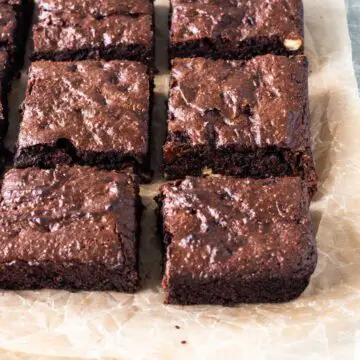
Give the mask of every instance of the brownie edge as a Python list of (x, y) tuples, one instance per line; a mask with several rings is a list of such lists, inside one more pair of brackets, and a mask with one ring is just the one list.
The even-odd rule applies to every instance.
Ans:
[(245, 179), (238, 179), (222, 176), (210, 176), (202, 178), (192, 177), (168, 183), (161, 188), (161, 194), (157, 197), (160, 228), (162, 233), (165, 252), (165, 270), (163, 280), (163, 286), (165, 290), (165, 303), (184, 305), (206, 304), (221, 305), (235, 305), (241, 303), (287, 302), (296, 298), (306, 289), (317, 262), (317, 252), (309, 215), (309, 207), (306, 184), (299, 178), (272, 178), (263, 180)]

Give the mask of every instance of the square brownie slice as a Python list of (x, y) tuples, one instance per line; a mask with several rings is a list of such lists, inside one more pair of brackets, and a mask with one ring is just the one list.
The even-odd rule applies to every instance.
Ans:
[(271, 53), (281, 55), (287, 55), (302, 54), (304, 47), (304, 24), (303, 5), (301, 0), (271, 0), (267, 1), (261, 0), (246, 1), (226, 0), (171, 0), (170, 24), (170, 57), (185, 57), (202, 56), (218, 58), (248, 58), (258, 55)]
[(266, 55), (254, 58), (248, 61), (236, 60), (213, 60), (202, 58), (174, 59), (171, 73), (168, 127), (168, 136), (164, 148), (164, 165), (167, 178), (171, 179), (211, 172), (243, 177), (265, 178), (271, 176), (300, 176), (306, 180), (311, 194), (316, 191), (316, 177), (311, 150), (308, 102), (308, 66), (306, 58), (302, 56), (290, 58), (272, 55)]
[(141, 61), (152, 65), (154, 58), (154, 24), (153, 19), (154, 13), (152, 0), (101, 0), (97, 1), (87, 0), (36, 0), (38, 12), (37, 21), (33, 28), (33, 39), (34, 47), (31, 60), (38, 60), (42, 59), (59, 61), (91, 59), (124, 59)]
[(231, 305), (242, 303), (277, 302), (289, 301), (299, 296), (307, 286), (317, 263), (317, 252), (309, 216), (308, 198), (306, 184), (299, 178), (272, 178), (259, 180), (249, 179), (239, 179), (222, 176), (211, 176), (200, 178), (188, 178), (164, 185), (158, 198), (160, 218), (162, 224), (164, 246), (166, 250), (166, 261), (163, 285), (166, 295), (165, 302), (169, 304), (208, 304)]
[(15, 166), (22, 167), (34, 166), (47, 168), (60, 164), (78, 163), (112, 169), (121, 169), (132, 165), (139, 173), (147, 173), (149, 169), (149, 121), (151, 105), (152, 79), (148, 73), (146, 65), (136, 62), (114, 60), (110, 62), (101, 61), (57, 62), (42, 61), (33, 63), (30, 69), (26, 97), (23, 107), (23, 116), (20, 128)]
[(138, 250), (139, 220), (141, 212), (141, 204), (138, 185), (135, 177), (130, 173), (111, 172), (88, 167), (75, 167), (62, 166), (52, 170), (30, 169), (13, 169), (6, 173), (1, 190), (0, 217), (0, 289), (31, 289), (46, 288), (76, 290), (114, 290), (132, 292), (138, 289), (139, 282), (138, 265)]

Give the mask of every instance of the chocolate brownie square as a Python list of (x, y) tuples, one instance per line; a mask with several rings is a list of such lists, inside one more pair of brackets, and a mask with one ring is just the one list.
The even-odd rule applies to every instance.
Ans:
[(23, 107), (23, 113), (18, 142), (18, 149), (15, 160), (15, 167), (24, 167), (35, 166), (45, 168), (52, 167), (58, 164), (67, 164), (76, 163), (112, 169), (121, 169), (132, 165), (140, 173), (149, 172), (149, 124), (152, 83), (151, 77), (147, 72), (147, 67), (143, 63), (116, 60), (110, 62), (89, 60), (77, 62), (57, 62), (41, 61), (33, 63), (30, 69), (26, 97)]
[(163, 225), (163, 239), (166, 252), (166, 261), (163, 285), (166, 295), (165, 302), (169, 304), (208, 304), (231, 305), (243, 303), (280, 302), (289, 301), (299, 296), (307, 286), (317, 263), (317, 252), (309, 216), (308, 198), (306, 184), (299, 178), (272, 178), (259, 180), (249, 179), (239, 179), (221, 176), (191, 177), (164, 185), (158, 198), (160, 218)]
[(218, 58), (248, 58), (258, 55), (270, 53), (281, 55), (287, 55), (302, 54), (304, 47), (304, 24), (303, 5), (301, 0), (255, 0), (251, 1), (229, 0), (171, 0), (172, 9), (170, 13), (170, 57), (183, 57), (202, 56)]
[(306, 58), (302, 56), (290, 58), (266, 54), (247, 61), (239, 60), (213, 60), (202, 58), (174, 59), (171, 73), (168, 127), (168, 136), (164, 148), (164, 165), (167, 178), (171, 179), (211, 172), (243, 177), (265, 178), (271, 176), (300, 176), (307, 181), (311, 195), (316, 191), (316, 177), (311, 149), (308, 103), (308, 66)]
[(36, 0), (38, 11), (37, 21), (33, 28), (33, 37), (34, 49), (32, 55), (32, 60), (38, 60), (42, 59), (59, 61), (91, 59), (124, 59), (141, 61), (152, 65), (154, 56), (154, 41), (153, 4), (151, 0), (101, 0), (97, 1), (87, 0)]
[(31, 289), (46, 288), (76, 290), (112, 290), (132, 292), (138, 290), (139, 280), (137, 255), (138, 251), (139, 219), (141, 211), (141, 204), (136, 178), (130, 173), (111, 172), (88, 167), (75, 167), (62, 166), (52, 170), (30, 169), (13, 169), (5, 174), (1, 191), (0, 216), (0, 289)]

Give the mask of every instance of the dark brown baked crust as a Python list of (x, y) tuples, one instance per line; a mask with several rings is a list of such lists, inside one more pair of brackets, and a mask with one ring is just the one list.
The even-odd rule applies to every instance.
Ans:
[(170, 34), (170, 57), (182, 57), (203, 56), (219, 58), (248, 58), (256, 55), (270, 53), (282, 55), (298, 54), (303, 52), (304, 35), (303, 20), (303, 6), (301, 0), (274, 0), (266, 1), (262, 0), (244, 1), (227, 0), (223, 1), (217, 0), (171, 0), (172, 8), (170, 18), (171, 25)]
[(56, 62), (41, 61), (33, 63), (30, 70), (26, 97), (23, 110), (23, 119), (21, 124), (15, 166), (20, 167), (36, 166), (41, 167), (51, 167), (57, 164), (68, 163), (77, 163), (117, 169), (133, 165), (139, 171), (148, 171), (149, 121), (151, 84), (152, 80), (144, 64), (130, 61), (106, 61)]
[(299, 296), (307, 286), (317, 262), (317, 253), (309, 216), (307, 188), (301, 178), (273, 178), (262, 180), (242, 179), (220, 176), (201, 178), (188, 178), (167, 184), (162, 187), (160, 196), (157, 200), (160, 207), (159, 211), (163, 226), (163, 239), (166, 250), (166, 263), (163, 284), (166, 294), (166, 303), (187, 305), (192, 304), (212, 304), (233, 305), (239, 303), (278, 302), (289, 301)]
[(5, 4), (1, 4), (0, 9), (0, 47), (2, 48), (11, 49), (15, 48), (16, 44), (15, 37), (17, 26), (17, 19), (16, 12), (13, 7), (13, 6)]
[(300, 176), (307, 179), (311, 193), (316, 191), (316, 176), (311, 153), (308, 108), (308, 75), (306, 58), (302, 56), (292, 58), (270, 55), (265, 55), (247, 61), (231, 60), (214, 60), (199, 58), (173, 60), (170, 83), (168, 135), (164, 150), (164, 160), (165, 172), (168, 178), (178, 178), (187, 175), (200, 175), (204, 169), (219, 173), (243, 177)]
[(8, 90), (9, 72), (8, 53), (4, 50), (0, 50), (0, 148), (1, 150), (3, 137), (5, 133), (7, 126), (7, 120), (8, 106), (7, 102)]
[(97, 1), (87, 0), (37, 0), (38, 14), (37, 21), (33, 28), (33, 36), (34, 48), (31, 60), (38, 60), (42, 59), (59, 61), (91, 59), (124, 59), (140, 61), (152, 64), (154, 55), (153, 4), (151, 0), (101, 0)]
[(118, 290), (132, 292), (138, 288), (139, 279), (137, 261), (140, 205), (138, 185), (133, 175), (124, 173), (112, 172), (86, 167), (71, 167), (63, 166), (52, 170), (28, 169), (13, 169), (6, 173), (1, 190), (0, 221), (0, 287), (7, 289), (57, 288), (73, 290)]
[(25, 45), (27, 36), (28, 28), (29, 27), (32, 15), (32, 2), (27, 0), (0, 0), (0, 51), (6, 51), (9, 56), (9, 77), (22, 66), (25, 50)]

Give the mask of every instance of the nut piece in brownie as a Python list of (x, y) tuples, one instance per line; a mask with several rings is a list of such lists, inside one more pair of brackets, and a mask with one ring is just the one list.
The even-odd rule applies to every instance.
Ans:
[(141, 204), (136, 178), (130, 173), (122, 173), (87, 167), (75, 167), (62, 166), (52, 170), (30, 169), (13, 169), (6, 173), (1, 190), (0, 217), (0, 289), (28, 289), (47, 288), (77, 290), (115, 290), (133, 292), (138, 289), (139, 281), (137, 256), (138, 250), (139, 219), (141, 212)]
[(208, 56), (218, 58), (248, 58), (256, 55), (270, 53), (282, 55), (302, 54), (304, 46), (303, 5), (301, 0), (254, 0), (250, 1), (234, 0), (171, 0), (170, 57)]
[(153, 4), (151, 0), (100, 0), (96, 1), (90, 0), (36, 0), (38, 11), (37, 21), (33, 28), (33, 37), (34, 49), (32, 55), (32, 60), (38, 60), (43, 59), (60, 61), (69, 60), (98, 59), (102, 58), (107, 60), (118, 59), (134, 60), (152, 64), (154, 55)]
[(152, 78), (148, 75), (146, 65), (136, 62), (114, 60), (110, 62), (92, 61), (76, 62), (56, 62), (42, 61), (33, 63), (30, 70), (27, 90), (18, 142), (18, 149), (15, 161), (17, 167), (37, 166), (46, 168), (65, 163), (77, 163), (113, 169), (119, 169), (132, 165), (140, 172), (147, 172), (149, 168), (148, 159), (150, 101), (152, 86)]
[(186, 175), (199, 175), (208, 171), (241, 177), (300, 176), (307, 180), (311, 195), (316, 189), (316, 176), (311, 151), (308, 106), (308, 65), (304, 56), (289, 58), (281, 56), (267, 55), (254, 58), (248, 61), (236, 60), (213, 60), (201, 58), (181, 59), (174, 59), (171, 73), (168, 128), (168, 135), (164, 150), (164, 163), (166, 176), (171, 179), (184, 177)]
[(239, 179), (221, 176), (210, 176), (201, 178), (191, 177), (164, 185), (158, 198), (164, 244), (166, 251), (166, 261), (163, 285), (166, 295), (165, 302), (169, 304), (212, 304), (233, 305), (239, 303), (282, 302), (294, 299), (302, 293), (308, 284), (317, 262), (317, 252), (309, 217), (307, 187), (301, 179), (288, 177), (257, 180), (251, 179)]

